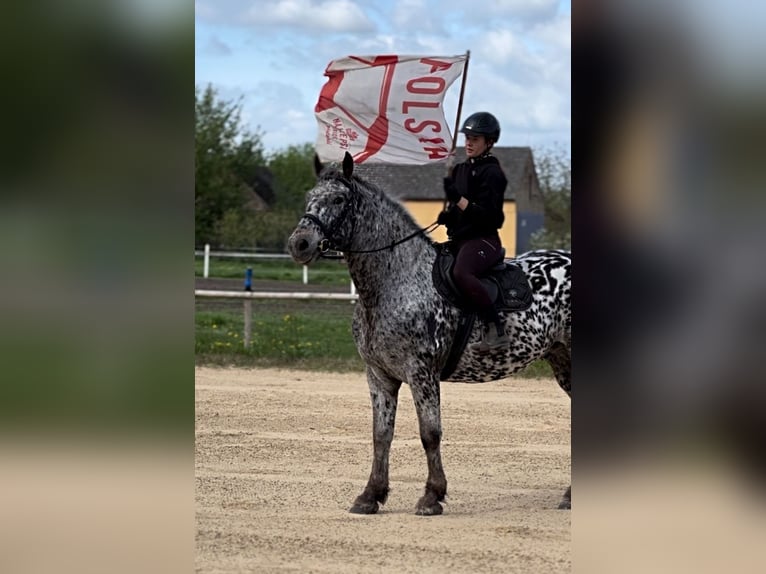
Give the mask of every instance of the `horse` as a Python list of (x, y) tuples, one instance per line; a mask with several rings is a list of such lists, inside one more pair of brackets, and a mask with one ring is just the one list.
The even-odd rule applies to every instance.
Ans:
[[(442, 434), (440, 407), (440, 377), (455, 336), (461, 311), (438, 294), (431, 279), (437, 244), (415, 222), (404, 206), (371, 183), (353, 173), (353, 158), (347, 151), (341, 165), (324, 165), (315, 157), (316, 185), (306, 193), (306, 210), (288, 240), (288, 250), (295, 262), (309, 265), (331, 249), (342, 253), (358, 295), (351, 329), (359, 353), (365, 363), (372, 408), (373, 460), (368, 483), (348, 511), (358, 514), (376, 514), (389, 495), (389, 451), (393, 439), (399, 389), (404, 381), (410, 386), (418, 418), (420, 438), (426, 455), (428, 473), (424, 494), (416, 504), (416, 515), (441, 515), (448, 486), (439, 450)], [(532, 305), (524, 311), (501, 313), (510, 342), (509, 347), (482, 354), (467, 347), (446, 382), (486, 382), (504, 378), (538, 359), (547, 360), (560, 387), (571, 397), (571, 252), (559, 250), (525, 252), (512, 260), (526, 272), (533, 291)], [(571, 509), (571, 484), (557, 507)], [(474, 325), (469, 341), (480, 341), (482, 326)]]

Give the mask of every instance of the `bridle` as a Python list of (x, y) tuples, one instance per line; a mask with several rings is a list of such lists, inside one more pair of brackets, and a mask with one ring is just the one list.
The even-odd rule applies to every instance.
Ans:
[[(344, 253), (374, 253), (393, 248), (419, 235), (431, 232), (441, 224), (434, 222), (427, 227), (419, 229), (407, 236), (382, 247), (366, 250), (353, 250), (343, 248), (336, 239), (335, 235), (346, 218), (354, 202), (350, 200), (345, 203), (339, 215), (330, 226), (325, 225), (318, 217), (310, 213), (304, 213), (299, 221), (303, 219), (307, 219), (319, 227), (324, 237), (319, 243), (320, 257), (329, 258), (335, 258), (335, 256), (325, 255), (329, 251), (336, 251)], [(343, 181), (351, 191), (355, 191), (352, 182)], [(352, 226), (350, 236), (353, 237), (355, 229), (355, 220), (352, 220), (351, 225)]]

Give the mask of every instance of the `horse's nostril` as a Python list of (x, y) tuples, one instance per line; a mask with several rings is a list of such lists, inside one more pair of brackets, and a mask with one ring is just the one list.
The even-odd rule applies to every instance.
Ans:
[(307, 240), (303, 239), (301, 239), (298, 243), (297, 247), (299, 251), (304, 251), (308, 249), (309, 244)]

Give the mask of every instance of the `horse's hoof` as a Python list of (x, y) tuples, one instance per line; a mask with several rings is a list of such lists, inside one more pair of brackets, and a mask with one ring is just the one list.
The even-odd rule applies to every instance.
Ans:
[(376, 514), (379, 509), (379, 504), (374, 501), (371, 503), (361, 503), (357, 502), (349, 509), (349, 513), (356, 514), (367, 515)]
[(440, 515), (443, 513), (443, 509), (441, 505), (437, 502), (432, 505), (428, 505), (418, 506), (416, 509), (416, 515), (421, 516), (431, 516)]

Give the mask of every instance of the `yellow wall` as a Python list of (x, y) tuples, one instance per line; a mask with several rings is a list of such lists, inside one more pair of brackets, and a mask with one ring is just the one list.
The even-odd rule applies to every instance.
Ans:
[[(505, 221), (503, 226), (499, 231), (502, 244), (506, 251), (506, 257), (512, 257), (516, 255), (516, 202), (507, 200), (504, 204)], [(435, 221), (443, 206), (442, 201), (405, 201), (404, 205), (416, 221), (421, 227), (425, 227)], [(445, 226), (441, 226), (431, 233), (431, 236), (435, 241), (442, 242), (447, 240), (446, 231)]]

